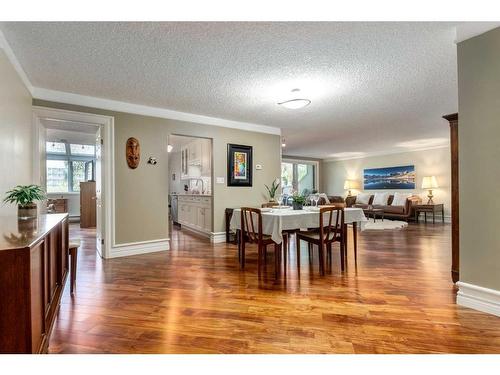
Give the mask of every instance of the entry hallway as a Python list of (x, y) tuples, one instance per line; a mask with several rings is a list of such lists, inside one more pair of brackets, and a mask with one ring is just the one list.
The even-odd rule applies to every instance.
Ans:
[(96, 255), (94, 232), (74, 226), (70, 227), (71, 237), (81, 237), (83, 242), (79, 252), (77, 285), (74, 297), (69, 296), (69, 284), (65, 289), (60, 311), (50, 341), (50, 353), (444, 353), (500, 353), (500, 318), (455, 305), (455, 290), (450, 278), (450, 225), (410, 225), (407, 230), (362, 232), (359, 237), (358, 264), (355, 268), (352, 247), (349, 248), (349, 267), (345, 273), (340, 272), (338, 246), (334, 246), (333, 269), (324, 277), (319, 276), (315, 251), (312, 270), (308, 265), (307, 249), (302, 250), (300, 280), (297, 275), (295, 245), (292, 241), (286, 282), (274, 283), (273, 260), (268, 258), (267, 276), (259, 280), (256, 265), (257, 256), (255, 248), (248, 249), (246, 271), (239, 271), (235, 245), (229, 244), (212, 245), (200, 237), (173, 229), (170, 251), (103, 261)]

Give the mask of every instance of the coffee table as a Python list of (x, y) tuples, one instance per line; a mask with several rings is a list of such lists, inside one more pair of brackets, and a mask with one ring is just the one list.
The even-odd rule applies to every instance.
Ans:
[(382, 209), (376, 208), (372, 208), (370, 209), (363, 209), (363, 211), (365, 214), (365, 215), (369, 217), (370, 215), (374, 218), (373, 219), (375, 223), (376, 221), (377, 216), (381, 218), (383, 222), (384, 218), (384, 210)]

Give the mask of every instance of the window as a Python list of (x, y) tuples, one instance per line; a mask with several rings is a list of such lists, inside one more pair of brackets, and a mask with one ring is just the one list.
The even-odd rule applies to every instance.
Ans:
[(82, 182), (94, 179), (95, 145), (73, 144), (68, 144), (64, 142), (46, 142), (47, 162), (47, 193), (55, 193), (80, 192), (80, 182)]
[(95, 154), (95, 146), (93, 145), (70, 144), (70, 153), (73, 155), (83, 155), (92, 156), (92, 158)]
[(68, 192), (68, 162), (64, 160), (47, 160), (47, 193), (64, 192)]
[(294, 191), (304, 195), (309, 195), (312, 191), (317, 189), (317, 172), (318, 164), (315, 162), (304, 161), (284, 160), (282, 163), (282, 171), (281, 176), (283, 193), (288, 195), (293, 194)]
[(66, 154), (66, 144), (61, 142), (47, 142), (46, 145), (46, 151), (47, 153)]

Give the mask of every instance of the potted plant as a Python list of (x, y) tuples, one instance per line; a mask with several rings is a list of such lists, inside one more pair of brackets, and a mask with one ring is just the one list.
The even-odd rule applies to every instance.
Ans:
[(265, 185), (269, 195), (269, 202), (276, 202), (276, 193), (280, 184), (280, 182), (278, 178), (277, 178), (271, 183), (273, 184), (269, 187), (268, 185)]
[(293, 210), (302, 210), (304, 205), (306, 202), (306, 197), (303, 196), (296, 193), (292, 196), (292, 202)]
[(13, 203), (18, 205), (18, 219), (28, 219), (37, 217), (37, 208), (36, 201), (41, 201), (45, 199), (45, 195), (44, 191), (41, 186), (35, 185), (19, 185), (11, 190), (6, 192), (7, 196), (5, 197), (4, 202), (9, 203)]

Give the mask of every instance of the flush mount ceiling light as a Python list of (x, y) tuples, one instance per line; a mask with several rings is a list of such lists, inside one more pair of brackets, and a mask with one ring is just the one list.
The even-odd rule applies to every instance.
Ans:
[[(277, 104), (280, 105), (288, 109), (298, 109), (303, 108), (307, 106), (311, 103), (311, 100), (304, 98), (295, 98), (281, 102)], [(300, 91), (300, 89), (294, 89), (290, 92), (295, 93), (296, 93)]]

